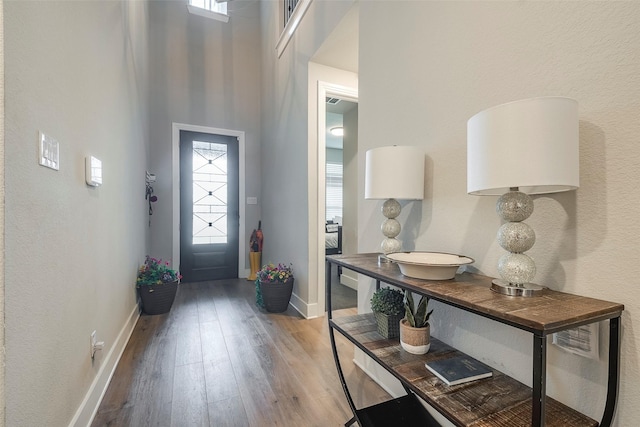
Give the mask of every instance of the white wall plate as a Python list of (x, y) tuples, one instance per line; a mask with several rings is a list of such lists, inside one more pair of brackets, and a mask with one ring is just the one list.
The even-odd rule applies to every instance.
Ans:
[(39, 164), (46, 167), (56, 170), (59, 170), (59, 144), (57, 140), (48, 135), (46, 135), (42, 132), (39, 132)]
[(88, 156), (85, 160), (85, 178), (88, 185), (96, 187), (102, 185), (102, 162), (98, 159), (92, 156)]

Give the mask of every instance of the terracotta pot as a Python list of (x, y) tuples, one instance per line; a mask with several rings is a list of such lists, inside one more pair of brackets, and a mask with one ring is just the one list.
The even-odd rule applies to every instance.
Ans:
[(430, 347), (430, 326), (428, 325), (422, 328), (415, 328), (410, 326), (406, 319), (402, 319), (400, 323), (400, 342), (403, 349), (408, 352), (414, 354), (424, 354), (428, 352)]

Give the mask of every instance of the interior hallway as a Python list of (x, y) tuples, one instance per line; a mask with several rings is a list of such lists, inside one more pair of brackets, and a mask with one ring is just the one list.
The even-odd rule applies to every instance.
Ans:
[[(338, 378), (331, 351), (326, 318), (305, 320), (290, 306), (286, 313), (272, 314), (256, 308), (254, 283), (241, 279), (181, 285), (171, 312), (165, 315), (141, 316), (113, 377), (92, 425), (104, 426), (342, 426), (352, 416)], [(388, 394), (352, 364), (353, 345), (336, 333), (343, 368), (358, 408), (387, 400)], [(354, 314), (356, 309), (347, 309), (336, 314)]]

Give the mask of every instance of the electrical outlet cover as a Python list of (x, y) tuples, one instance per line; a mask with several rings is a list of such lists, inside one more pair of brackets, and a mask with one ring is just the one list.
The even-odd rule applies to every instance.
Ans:
[(95, 345), (97, 340), (96, 339), (96, 332), (95, 330), (91, 333), (90, 338), (90, 356), (93, 360), (95, 353)]

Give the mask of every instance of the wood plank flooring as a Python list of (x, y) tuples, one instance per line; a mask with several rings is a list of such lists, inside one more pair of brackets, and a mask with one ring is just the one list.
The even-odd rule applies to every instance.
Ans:
[[(235, 427), (254, 426), (342, 426), (352, 416), (338, 378), (331, 351), (326, 318), (304, 320), (291, 306), (285, 313), (271, 314), (255, 307), (254, 283), (241, 279), (180, 285), (172, 311), (165, 315), (141, 316), (103, 399), (92, 426), (231, 426)], [(350, 390), (358, 407), (368, 406), (388, 399), (389, 395), (352, 363), (353, 345), (336, 333), (339, 352)], [(337, 312), (336, 316), (356, 314), (354, 308)]]

